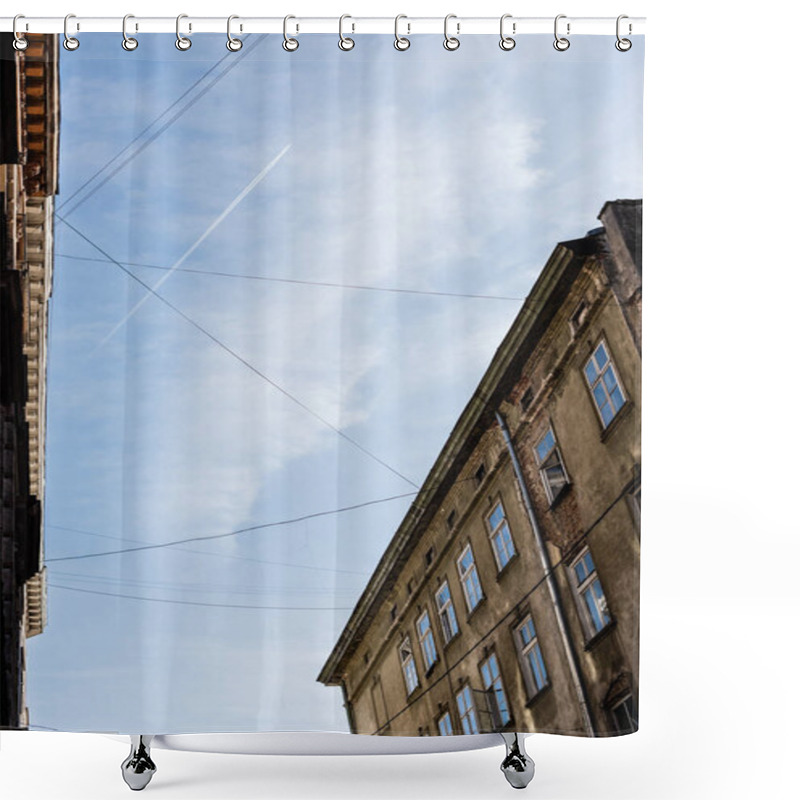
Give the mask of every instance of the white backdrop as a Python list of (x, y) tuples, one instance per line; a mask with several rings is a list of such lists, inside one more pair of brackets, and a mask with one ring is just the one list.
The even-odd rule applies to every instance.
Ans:
[[(786, 5), (707, 3), (701, 9), (686, 0), (621, 5), (617, 0), (571, 1), (569, 7), (551, 4), (416, 1), (403, 4), (349, 0), (347, 7), (301, 0), (283, 6), (238, 0), (235, 7), (197, 0), (192, 5), (141, 0), (131, 8), (115, 0), (85, 0), (75, 7), (48, 0), (8, 10), (33, 15), (176, 15), (184, 11), (199, 15), (442, 15), (644, 15), (648, 16), (645, 111), (645, 474), (642, 569), (641, 731), (634, 736), (602, 741), (544, 736), (529, 739), (538, 774), (527, 793), (538, 798), (653, 799), (793, 797), (798, 702), (794, 685), (792, 632), (800, 607), (796, 565), (800, 556), (793, 490), (798, 446), (793, 351), (796, 296), (800, 288), (794, 244), (798, 163), (789, 86), (796, 69), (791, 37), (800, 33), (798, 11)], [(212, 798), (480, 798), (507, 797), (511, 791), (499, 772), (500, 749), (447, 755), (300, 759), (154, 752), (160, 770), (146, 792), (172, 800)], [(0, 796), (31, 800), (128, 796), (118, 768), (128, 749), (101, 736), (33, 732), (3, 733), (0, 753)]]

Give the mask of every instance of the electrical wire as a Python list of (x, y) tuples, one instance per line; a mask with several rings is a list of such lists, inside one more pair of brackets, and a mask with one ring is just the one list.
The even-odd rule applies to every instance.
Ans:
[(238, 609), (268, 610), (283, 611), (349, 611), (351, 606), (339, 607), (325, 606), (321, 607), (299, 606), (275, 606), (208, 603), (197, 601), (183, 601), (106, 592), (67, 586), (48, 582), (48, 589), (54, 588), (81, 593), (160, 603), (206, 607)]
[(148, 284), (110, 255), (92, 240), (59, 214), (56, 215), (65, 225), (158, 299), (192, 326), (251, 371), (326, 427), (334, 432), (368, 457), (375, 461), (410, 485), (418, 489), (418, 485), (359, 443), (354, 439), (313, 410), (306, 404), (244, 358), (161, 294), (153, 290)]
[[(497, 300), (519, 302), (523, 302), (525, 298), (508, 296), (450, 292), (390, 287), (383, 287), (355, 284), (351, 284), (262, 276), (182, 267), (174, 268), (158, 265), (133, 262), (119, 261), (125, 266), (187, 273), (200, 275), (258, 281), (335, 288), (352, 290), (459, 298)], [(103, 263), (115, 263), (109, 259), (88, 257), (57, 253), (56, 257), (80, 261)]]
[(415, 491), (390, 497), (367, 501), (349, 506), (330, 510), (312, 513), (289, 519), (265, 523), (219, 534), (191, 537), (176, 540), (102, 552), (46, 559), (45, 565), (57, 562), (85, 559), (165, 548), (186, 543), (221, 539), (241, 534), (293, 524), (300, 522), (359, 509), (398, 499), (405, 498), (415, 495)]

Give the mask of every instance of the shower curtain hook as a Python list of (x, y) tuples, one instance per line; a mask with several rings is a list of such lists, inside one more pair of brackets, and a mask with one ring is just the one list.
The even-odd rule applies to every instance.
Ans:
[[(620, 37), (620, 24), (622, 19), (629, 19), (628, 15), (621, 15), (617, 18), (616, 25), (616, 39), (615, 46), (618, 51), (622, 52), (626, 52), (631, 49), (632, 43), (630, 39)], [(632, 27), (631, 23), (628, 23), (628, 34), (632, 34)]]
[[(512, 14), (503, 14), (500, 19), (500, 40), (499, 45), (502, 50), (507, 51), (514, 49), (516, 42), (512, 36), (506, 36), (504, 33), (504, 24), (506, 19), (512, 19)], [(512, 32), (516, 32), (514, 23), (512, 26)]]
[[(568, 15), (560, 14), (555, 17), (554, 26), (554, 36), (555, 34), (554, 48), (561, 52), (566, 51), (570, 45), (569, 39), (559, 36), (558, 25), (560, 19), (566, 19)], [(570, 31), (570, 23), (567, 21), (567, 27), (566, 34), (569, 35)]]
[(232, 15), (228, 17), (227, 24), (227, 38), (226, 47), (231, 52), (236, 52), (242, 49), (243, 43), (241, 39), (235, 38), (232, 36), (231, 27), (232, 20), (240, 18), (236, 15)]
[[(80, 44), (79, 40), (75, 37), (71, 36), (68, 31), (68, 24), (70, 19), (76, 18), (76, 14), (67, 14), (64, 19), (64, 33), (63, 46), (66, 50), (71, 51), (77, 50)], [(76, 23), (76, 30), (79, 30), (79, 25)]]
[[(19, 14), (14, 16), (12, 29), (13, 31), (13, 48), (18, 51), (23, 51), (27, 49), (29, 43), (23, 34), (19, 33), (17, 26), (18, 20), (25, 19), (24, 15)], [(27, 29), (27, 22), (26, 24), (26, 31)]]
[[(444, 20), (444, 40), (443, 45), (448, 51), (456, 51), (460, 45), (460, 40), (455, 36), (450, 36), (448, 33), (448, 24), (450, 19), (457, 19), (457, 15), (453, 14), (447, 14)], [(457, 22), (457, 34), (461, 25)]]
[[(349, 37), (345, 37), (343, 33), (343, 23), (345, 19), (352, 19), (351, 15), (345, 14), (340, 17), (339, 22), (339, 40), (338, 45), (341, 50), (345, 51), (349, 51), (353, 49), (355, 45), (355, 43), (353, 39)], [(354, 24), (353, 29), (354, 31)]]
[(135, 38), (127, 35), (127, 21), (130, 19), (135, 19), (134, 15), (130, 14), (126, 14), (123, 18), (122, 25), (122, 33), (123, 37), (122, 42), (122, 47), (127, 51), (134, 51), (138, 46), (138, 40)]
[[(404, 37), (399, 36), (399, 23), (400, 19), (407, 19), (406, 15), (402, 14), (395, 17), (395, 36), (394, 47), (399, 51), (404, 51), (409, 49), (411, 43), (409, 38)], [(410, 33), (410, 24), (407, 22), (408, 33)]]
[(284, 40), (282, 44), (283, 49), (289, 52), (293, 52), (299, 48), (299, 40), (288, 36), (287, 28), (289, 19), (297, 19), (292, 15), (288, 15), (284, 18), (283, 29), (283, 34)]
[[(175, 45), (178, 50), (185, 51), (191, 47), (192, 43), (190, 39), (182, 35), (180, 29), (180, 24), (182, 19), (188, 18), (188, 14), (179, 14), (176, 19), (176, 40)], [(191, 24), (190, 29), (191, 31)]]

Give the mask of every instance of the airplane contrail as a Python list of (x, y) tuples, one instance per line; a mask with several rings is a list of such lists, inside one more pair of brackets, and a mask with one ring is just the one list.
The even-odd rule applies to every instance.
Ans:
[[(255, 187), (278, 163), (291, 148), (291, 144), (287, 144), (278, 154), (240, 193), (189, 248), (150, 289), (155, 292), (191, 255), (202, 243), (230, 214)], [(119, 329), (123, 327), (153, 295), (147, 292), (99, 343), (98, 347), (104, 345)]]

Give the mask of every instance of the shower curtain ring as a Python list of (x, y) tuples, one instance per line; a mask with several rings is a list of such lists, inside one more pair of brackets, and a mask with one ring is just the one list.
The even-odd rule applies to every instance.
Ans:
[[(66, 50), (71, 51), (77, 50), (81, 42), (77, 38), (70, 35), (68, 29), (68, 24), (70, 19), (76, 19), (76, 14), (67, 14), (64, 19), (64, 33), (63, 46)], [(79, 30), (79, 24), (76, 22), (76, 31)]]
[[(188, 18), (188, 14), (179, 14), (176, 19), (176, 40), (175, 45), (178, 50), (185, 51), (191, 47), (192, 43), (190, 39), (182, 35), (180, 29), (180, 24), (182, 19)], [(191, 32), (191, 23), (188, 28)]]
[[(561, 52), (566, 51), (570, 45), (570, 41), (565, 37), (560, 37), (558, 29), (559, 21), (561, 19), (565, 19), (568, 17), (564, 14), (560, 14), (555, 17), (554, 26), (554, 34), (555, 38), (554, 45), (555, 49)], [(570, 23), (567, 21), (566, 30), (567, 37), (570, 33)]]
[(135, 19), (134, 15), (128, 14), (123, 17), (122, 26), (122, 47), (127, 51), (134, 51), (138, 46), (138, 40), (135, 38), (127, 35), (127, 21), (130, 19)]
[(231, 24), (234, 19), (239, 19), (238, 15), (232, 15), (228, 17), (227, 26), (227, 38), (226, 47), (231, 52), (236, 52), (242, 49), (243, 45), (242, 40), (232, 36), (231, 29)]
[[(632, 43), (630, 39), (620, 37), (620, 24), (622, 19), (629, 19), (627, 15), (621, 15), (617, 18), (616, 25), (616, 39), (615, 46), (618, 51), (625, 52), (631, 49)], [(628, 23), (628, 34), (632, 34), (632, 27), (631, 23)]]
[[(501, 16), (500, 23), (500, 40), (499, 45), (502, 50), (507, 51), (513, 50), (517, 43), (512, 36), (506, 36), (504, 32), (504, 24), (506, 19), (512, 19), (512, 14), (505, 14)], [(515, 23), (512, 23), (512, 32), (516, 33), (516, 27)]]
[[(338, 45), (341, 50), (345, 51), (349, 51), (353, 49), (355, 45), (355, 43), (353, 39), (349, 37), (345, 37), (343, 33), (343, 23), (345, 19), (352, 19), (351, 15), (345, 14), (340, 17), (339, 24), (339, 40)], [(354, 31), (354, 24), (352, 24), (352, 28)]]
[[(448, 51), (456, 51), (460, 45), (460, 40), (455, 36), (450, 36), (448, 32), (448, 24), (450, 19), (457, 19), (457, 15), (453, 14), (448, 14), (444, 20), (444, 40), (443, 45)], [(456, 29), (457, 35), (460, 31), (460, 23), (457, 22)]]
[(282, 48), (288, 52), (295, 52), (299, 47), (299, 40), (288, 36), (288, 20), (297, 18), (292, 15), (288, 15), (284, 18), (283, 29), (283, 34), (284, 40), (282, 43)]
[[(406, 15), (400, 14), (395, 19), (395, 36), (394, 47), (399, 51), (404, 51), (409, 49), (411, 43), (409, 38), (404, 37), (399, 36), (399, 23), (400, 19), (407, 19)], [(408, 33), (410, 33), (410, 24), (407, 22)]]
[[(18, 20), (25, 19), (24, 15), (19, 14), (14, 16), (13, 21), (13, 48), (18, 51), (23, 51), (27, 49), (29, 43), (25, 36), (18, 31), (17, 26)], [(26, 31), (27, 29), (27, 22), (26, 24)]]

